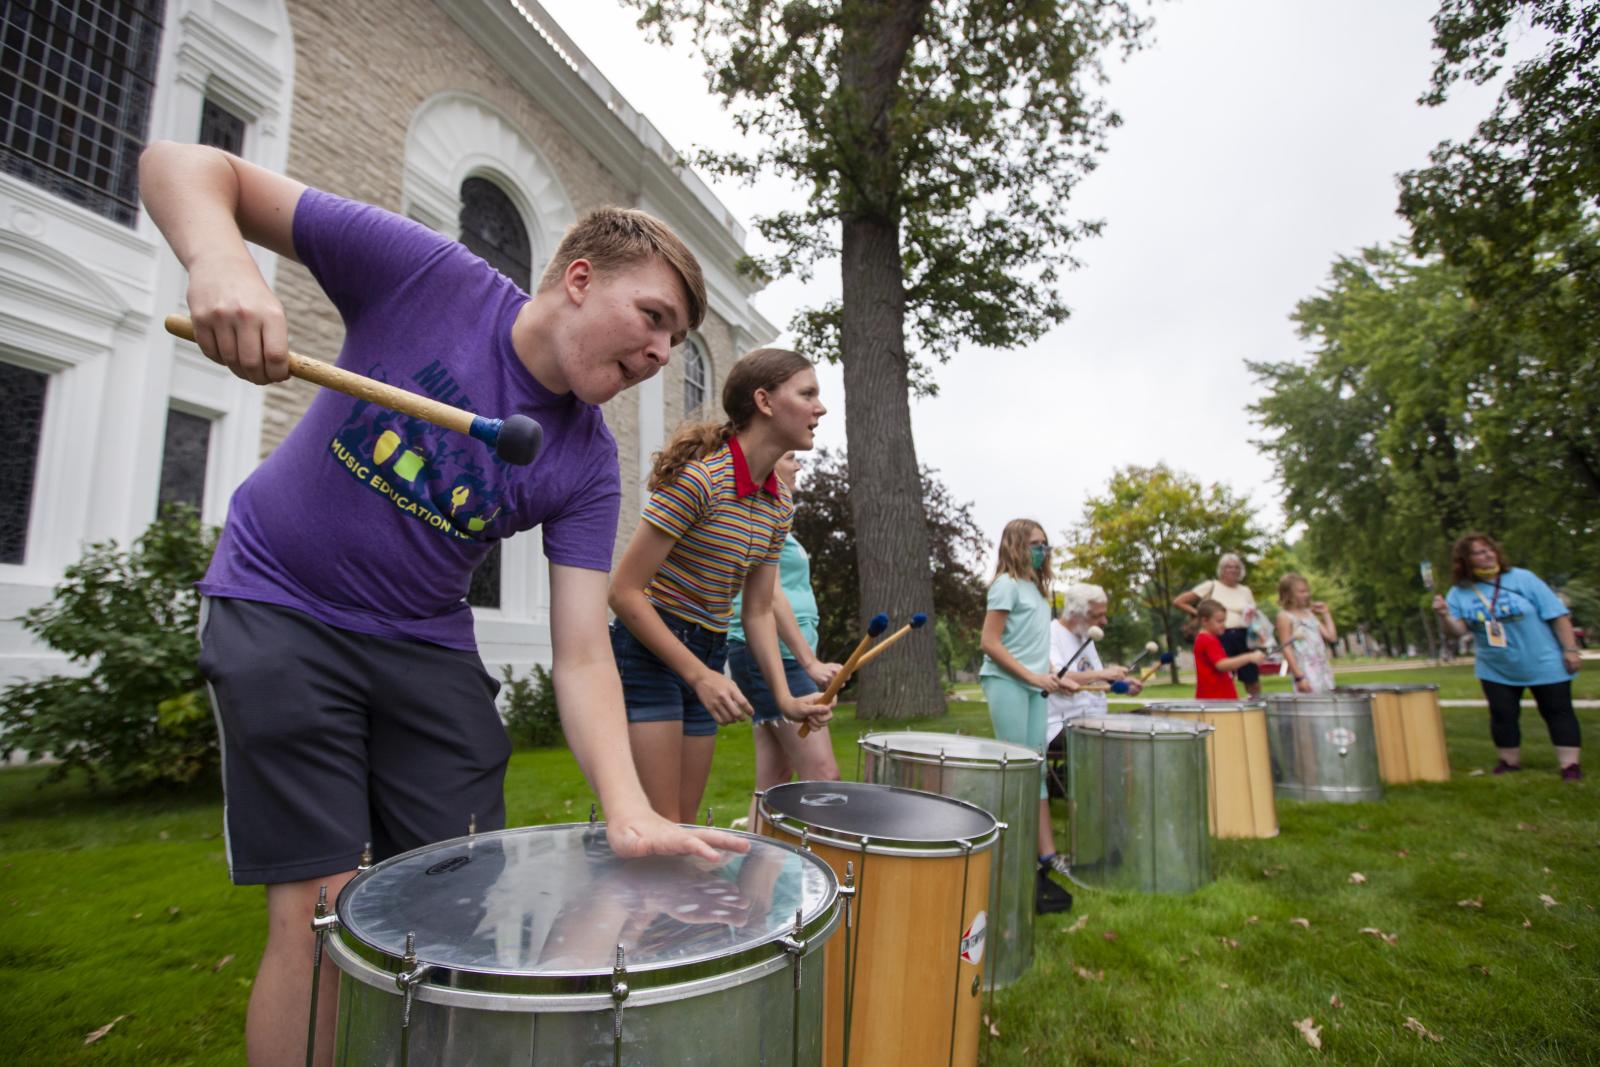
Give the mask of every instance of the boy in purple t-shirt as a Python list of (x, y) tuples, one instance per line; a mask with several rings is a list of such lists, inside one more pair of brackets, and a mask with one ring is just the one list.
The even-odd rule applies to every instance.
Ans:
[[(342, 394), (322, 391), (284, 442), (236, 492), (203, 592), (202, 657), (222, 737), (229, 867), (236, 884), (267, 884), (269, 936), (247, 1015), (247, 1047), (252, 1063), (295, 1061), (309, 1008), (312, 910), (320, 885), (335, 893), (353, 873), (365, 841), (382, 857), (465, 832), (472, 817), (481, 831), (504, 825), (503, 780), (510, 747), (493, 700), (497, 687), (478, 658), (466, 595), (472, 571), (497, 540), (539, 525), (550, 564), (552, 669), (568, 743), (605, 807), (610, 844), (622, 856), (744, 850), (730, 835), (682, 829), (652, 813), (629, 756), (621, 690), (607, 635), (607, 580), (621, 499), (616, 447), (597, 406), (659, 370), (705, 312), (705, 286), (695, 258), (667, 227), (641, 212), (604, 208), (581, 219), (563, 239), (532, 298), (459, 244), (395, 214), (326, 194), (207, 147), (157, 143), (141, 158), (141, 192), (147, 208), (190, 274), (188, 301), (201, 351), (248, 381), (263, 384), (288, 377), (286, 316), (246, 251), (246, 240), (304, 264), (337, 307), (347, 330), (339, 366), (497, 418), (523, 412), (543, 424), (545, 449), (532, 467), (508, 466), (477, 442)], [(318, 1013), (319, 1052), (332, 1052), (333, 997), (323, 992)]]

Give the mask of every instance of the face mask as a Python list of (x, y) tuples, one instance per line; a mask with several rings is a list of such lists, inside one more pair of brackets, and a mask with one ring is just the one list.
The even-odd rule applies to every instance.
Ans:
[(1044, 568), (1048, 555), (1048, 547), (1040, 545), (1030, 546), (1031, 561), (1033, 568), (1037, 570)]
[(1491, 566), (1486, 568), (1476, 567), (1473, 568), (1475, 576), (1482, 580), (1487, 581), (1494, 579), (1500, 572), (1498, 566)]

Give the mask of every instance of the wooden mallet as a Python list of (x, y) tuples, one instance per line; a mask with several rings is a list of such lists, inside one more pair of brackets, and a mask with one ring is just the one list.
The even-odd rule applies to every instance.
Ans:
[(927, 623), (927, 615), (921, 612), (914, 614), (910, 622), (880, 642), (859, 658), (854, 668), (854, 673), (857, 673), (868, 664), (883, 654), (896, 642), (901, 639), (914, 629), (919, 629)]
[(1127, 666), (1130, 671), (1139, 665), (1146, 657), (1159, 651), (1159, 645), (1154, 641), (1148, 641), (1142, 650)]
[[(511, 464), (526, 465), (535, 461), (542, 443), (542, 427), (527, 415), (515, 414), (503, 419), (485, 417), (338, 367), (327, 362), (290, 352), (288, 358), (290, 373), (295, 377), (474, 438), (489, 446), (499, 458)], [(169, 333), (192, 342), (197, 340), (192, 321), (187, 316), (171, 315), (165, 319), (165, 328)]]
[[(1104, 632), (1099, 626), (1091, 625), (1086, 632), (1086, 639), (1084, 643), (1062, 668), (1055, 675), (1058, 679), (1062, 677), (1083, 657), (1096, 641), (1104, 638)], [(1046, 690), (1040, 690), (1041, 695), (1047, 696), (1051, 694)]]
[[(880, 612), (871, 618), (866, 632), (840, 671), (823, 691), (823, 698), (819, 703), (826, 704), (835, 699), (873, 640), (887, 629), (890, 621), (889, 616)], [(799, 733), (802, 738), (809, 735), (811, 728), (810, 720), (801, 724)]]
[(1162, 667), (1171, 663), (1174, 657), (1170, 652), (1163, 652), (1157, 662), (1144, 670), (1139, 676), (1139, 681), (1142, 683), (1147, 681), (1155, 675)]

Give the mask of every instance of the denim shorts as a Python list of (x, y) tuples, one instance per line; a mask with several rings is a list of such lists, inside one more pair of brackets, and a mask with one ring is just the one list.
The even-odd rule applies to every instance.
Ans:
[[(773, 722), (782, 718), (781, 712), (755, 658), (745, 643), (735, 640), (729, 642), (727, 658), (731, 676), (754, 709), (753, 722), (760, 724)], [(797, 698), (819, 692), (819, 688), (795, 659), (783, 658), (782, 662), (791, 695)]]
[[(609, 626), (612, 649), (621, 678), (627, 718), (630, 723), (678, 721), (683, 723), (683, 734), (690, 736), (714, 736), (718, 725), (688, 683), (662, 661), (617, 619)], [(727, 658), (727, 636), (657, 609), (657, 614), (673, 635), (686, 646), (693, 655), (713, 671), (721, 673)]]

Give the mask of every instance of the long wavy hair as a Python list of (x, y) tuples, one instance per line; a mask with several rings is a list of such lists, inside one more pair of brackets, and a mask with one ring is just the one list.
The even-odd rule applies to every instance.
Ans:
[(995, 579), (1003, 575), (1034, 584), (1046, 602), (1050, 602), (1049, 566), (1039, 569), (1033, 568), (1028, 540), (1035, 530), (1044, 535), (1044, 528), (1032, 519), (1014, 519), (1004, 527), (999, 545)]
[(1494, 551), (1499, 569), (1503, 573), (1511, 568), (1511, 562), (1499, 542), (1488, 534), (1478, 531), (1469, 531), (1456, 540), (1451, 550), (1452, 582), (1458, 586), (1471, 587), (1476, 580), (1471, 557), (1473, 545), (1478, 542), (1484, 543)]
[(723, 384), (722, 404), (726, 417), (724, 421), (708, 420), (682, 423), (655, 457), (647, 488), (652, 491), (671, 483), (687, 464), (711, 455), (751, 422), (758, 413), (754, 394), (759, 390), (774, 391), (795, 374), (813, 368), (810, 361), (792, 350), (761, 348), (746, 354), (732, 366)]

